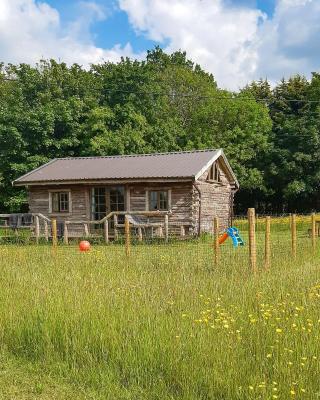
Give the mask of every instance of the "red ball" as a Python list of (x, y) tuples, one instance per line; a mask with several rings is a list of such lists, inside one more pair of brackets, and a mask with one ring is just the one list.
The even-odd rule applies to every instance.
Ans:
[(81, 241), (79, 244), (79, 249), (81, 252), (85, 252), (90, 250), (91, 246), (89, 242), (84, 240), (85, 241)]

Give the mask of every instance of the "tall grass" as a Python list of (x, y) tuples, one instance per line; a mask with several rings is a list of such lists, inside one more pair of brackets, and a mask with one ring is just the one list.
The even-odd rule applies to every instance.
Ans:
[[(317, 399), (319, 395), (319, 358), (320, 298), (319, 253), (312, 255), (309, 237), (301, 230), (299, 257), (293, 262), (290, 257), (290, 235), (286, 249), (275, 246), (271, 271), (260, 270), (255, 278), (248, 267), (247, 248), (233, 249), (228, 241), (223, 248), (220, 265), (214, 269), (212, 246), (206, 242), (140, 246), (133, 247), (130, 258), (125, 257), (123, 246), (96, 246), (89, 254), (80, 254), (75, 247), (59, 247), (55, 254), (48, 246), (31, 246), (21, 247), (10, 245), (0, 247), (0, 341), (2, 359), (13, 357), (19, 361), (41, 366), (44, 373), (59, 380), (64, 379), (84, 394), (84, 398), (101, 399), (283, 399), (293, 398)], [(262, 233), (258, 242), (258, 251), (263, 251)]]

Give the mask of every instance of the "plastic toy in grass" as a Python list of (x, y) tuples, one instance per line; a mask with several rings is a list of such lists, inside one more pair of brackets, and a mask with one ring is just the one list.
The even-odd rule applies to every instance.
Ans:
[(82, 252), (86, 252), (90, 250), (91, 248), (90, 242), (89, 242), (85, 240), (84, 240), (79, 243), (79, 250)]
[(220, 245), (226, 241), (229, 237), (232, 239), (233, 245), (234, 247), (243, 246), (244, 246), (244, 242), (242, 238), (240, 237), (238, 229), (234, 227), (230, 227), (226, 229), (226, 230), (223, 234), (219, 239), (219, 243)]

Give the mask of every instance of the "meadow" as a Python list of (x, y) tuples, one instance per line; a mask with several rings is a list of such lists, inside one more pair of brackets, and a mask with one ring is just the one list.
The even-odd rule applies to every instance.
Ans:
[[(320, 242), (313, 255), (310, 238), (307, 233), (308, 222), (302, 221), (298, 230), (298, 250), (296, 259), (292, 258), (290, 252), (290, 236), (286, 220), (273, 229), (272, 262), (269, 270), (263, 269), (263, 228), (257, 224), (259, 273), (254, 276), (249, 266), (247, 246), (235, 250), (228, 241), (221, 248), (220, 263), (215, 267), (211, 238), (191, 242), (132, 246), (130, 257), (125, 257), (124, 245), (94, 246), (90, 253), (80, 254), (75, 246), (60, 246), (55, 252), (49, 245), (27, 246), (4, 244), (0, 246), (0, 399), (151, 399), (168, 400), (219, 399), (318, 399), (320, 395), (319, 373), (320, 341)], [(239, 220), (238, 225), (246, 232)]]

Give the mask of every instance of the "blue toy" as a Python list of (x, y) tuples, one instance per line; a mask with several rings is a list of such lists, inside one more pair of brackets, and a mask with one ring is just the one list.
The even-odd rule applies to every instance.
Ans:
[(243, 246), (244, 246), (244, 242), (242, 238), (240, 237), (238, 228), (232, 227), (228, 227), (224, 233), (219, 240), (219, 244), (222, 244), (229, 236), (232, 240), (233, 244), (234, 247)]

